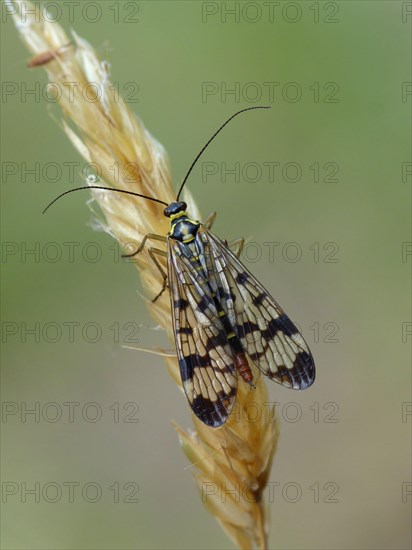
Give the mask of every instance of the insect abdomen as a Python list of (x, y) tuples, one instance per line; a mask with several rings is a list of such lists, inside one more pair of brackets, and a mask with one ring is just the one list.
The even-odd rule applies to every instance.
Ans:
[(236, 353), (234, 358), (235, 360), (235, 365), (238, 372), (242, 379), (251, 386), (253, 386), (253, 375), (244, 352)]
[(239, 340), (233, 331), (225, 312), (223, 310), (219, 310), (219, 315), (226, 332), (230, 347), (234, 353), (234, 363), (238, 373), (246, 383), (253, 387), (253, 375), (251, 370), (247, 359)]

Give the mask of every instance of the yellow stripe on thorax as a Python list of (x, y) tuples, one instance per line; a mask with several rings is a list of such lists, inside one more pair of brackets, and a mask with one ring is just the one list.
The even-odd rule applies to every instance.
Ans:
[(183, 216), (187, 216), (187, 213), (184, 211), (182, 211), (175, 214), (172, 214), (170, 217), (170, 219), (171, 221), (175, 219)]

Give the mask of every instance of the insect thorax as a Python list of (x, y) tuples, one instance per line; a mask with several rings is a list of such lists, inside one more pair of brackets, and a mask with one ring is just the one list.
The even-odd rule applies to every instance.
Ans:
[(171, 220), (171, 227), (169, 232), (169, 236), (174, 239), (183, 243), (188, 243), (192, 242), (195, 238), (198, 230), (200, 226), (200, 222), (190, 219), (186, 213), (187, 212), (181, 212), (175, 217), (173, 216)]

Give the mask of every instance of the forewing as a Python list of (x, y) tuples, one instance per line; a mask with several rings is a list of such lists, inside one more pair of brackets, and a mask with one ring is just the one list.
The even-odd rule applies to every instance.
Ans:
[(243, 265), (224, 243), (203, 226), (199, 231), (199, 235), (204, 243), (206, 268), (210, 274), (210, 283), (220, 302), (245, 352), (265, 375), (283, 385), (296, 389), (305, 389), (313, 383), (315, 378), (315, 367), (313, 357), (302, 335), (283, 310), (259, 282)]
[(196, 258), (198, 254), (195, 243), (185, 245), (170, 239), (168, 244), (169, 250), (168, 272), (175, 339), (183, 388), (193, 411), (199, 419), (209, 426), (218, 427), (226, 421), (235, 402), (237, 385), (237, 374), (233, 359), (233, 353), (228, 342), (226, 333), (219, 317), (210, 288), (204, 275), (199, 268)]

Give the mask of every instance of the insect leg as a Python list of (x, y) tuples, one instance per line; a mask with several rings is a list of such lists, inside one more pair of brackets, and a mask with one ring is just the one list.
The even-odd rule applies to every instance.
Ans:
[(215, 221), (217, 215), (216, 212), (211, 212), (213, 213), (209, 214), (203, 223), (203, 224), (207, 229), (211, 229), (211, 228)]
[[(245, 238), (240, 238), (233, 241), (229, 242), (225, 239), (223, 241), (226, 247), (230, 249), (235, 255), (238, 259), (239, 259), (244, 247), (245, 242)], [(231, 249), (238, 246), (238, 250), (236, 251)]]
[[(243, 238), (239, 238), (229, 243), (225, 242), (229, 248), (233, 251), (237, 258), (240, 258), (242, 252), (245, 244), (245, 239)], [(236, 247), (239, 249), (235, 250), (232, 249)]]
[(153, 240), (157, 240), (162, 242), (166, 242), (168, 240), (165, 236), (149, 233), (143, 239), (140, 245), (136, 251), (130, 254), (123, 254), (122, 257), (127, 258), (125, 257), (129, 258), (134, 256), (141, 252), (143, 250), (147, 240), (149, 239)]
[(152, 301), (154, 303), (162, 294), (165, 290), (167, 285), (167, 274), (164, 270), (163, 266), (161, 265), (156, 257), (156, 255), (164, 257), (167, 257), (167, 253), (163, 250), (151, 247), (148, 250), (150, 257), (158, 269), (163, 278), (163, 283), (161, 291), (158, 293)]

